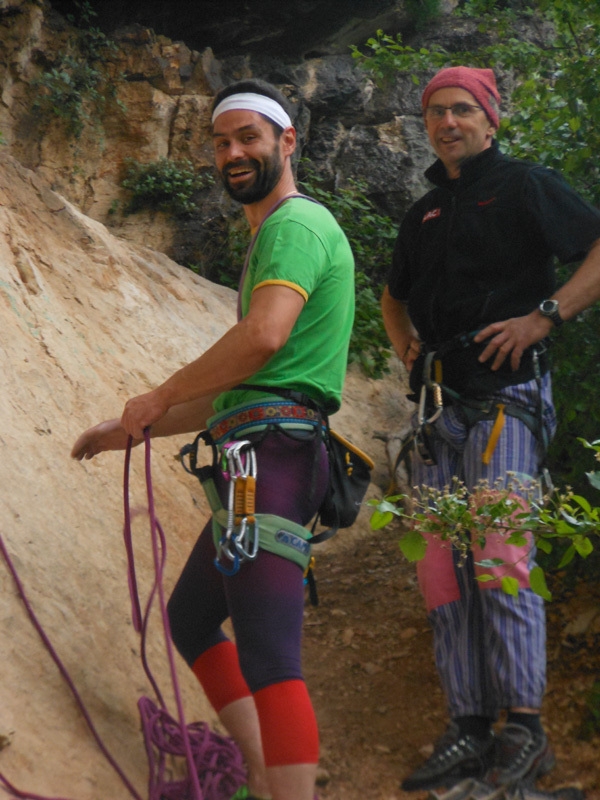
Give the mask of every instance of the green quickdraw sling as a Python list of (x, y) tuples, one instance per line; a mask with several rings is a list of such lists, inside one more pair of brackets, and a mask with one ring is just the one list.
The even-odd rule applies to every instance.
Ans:
[[(256, 461), (252, 444), (247, 440), (229, 442), (222, 447), (222, 464), (229, 482), (228, 508), (224, 508), (215, 484), (215, 472), (220, 463), (218, 450), (209, 431), (201, 431), (193, 442), (183, 447), (179, 454), (185, 470), (199, 479), (211, 508), (213, 521), (213, 534), (217, 555), (214, 563), (220, 571), (228, 575), (235, 575), (243, 563), (256, 558), (259, 548), (289, 559), (306, 571), (310, 565), (311, 553), (310, 542), (311, 534), (306, 528), (285, 518), (272, 514), (254, 513), (254, 498), (256, 475)], [(198, 445), (201, 440), (213, 448), (213, 464), (201, 467), (197, 466)]]

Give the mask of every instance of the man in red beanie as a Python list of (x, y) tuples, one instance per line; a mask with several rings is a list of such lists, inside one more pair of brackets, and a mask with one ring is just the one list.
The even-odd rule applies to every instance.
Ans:
[[(556, 426), (547, 356), (548, 334), (600, 298), (600, 213), (579, 198), (554, 171), (502, 155), (493, 137), (499, 126), (499, 95), (492, 70), (460, 66), (441, 70), (426, 86), (422, 99), (425, 128), (438, 160), (424, 173), (435, 187), (409, 209), (401, 224), (382, 304), (387, 333), (409, 373), (413, 399), (421, 404), (413, 422), (412, 485), (442, 489), (458, 479), (471, 491), (482, 484), (510, 489), (522, 505), (537, 491), (544, 453)], [(506, 545), (500, 534), (490, 534), (484, 551), (474, 542), (466, 558), (438, 538), (430, 537), (425, 558), (418, 564), (418, 575), (433, 630), (436, 663), (448, 705), (450, 724), (428, 760), (403, 781), (402, 789), (413, 790), (450, 786), (470, 776), (496, 786), (531, 785), (555, 763), (539, 717), (545, 686), (545, 614), (542, 599), (531, 590), (528, 575), (534, 563), (534, 546)], [(557, 289), (553, 258), (565, 263), (584, 261), (567, 282)], [(510, 575), (520, 586), (516, 597), (503, 592), (500, 580)], [(491, 727), (504, 712), (505, 724), (497, 735)]]

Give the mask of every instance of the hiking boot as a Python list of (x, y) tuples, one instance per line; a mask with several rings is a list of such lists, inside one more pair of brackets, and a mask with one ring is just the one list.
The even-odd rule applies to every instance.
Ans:
[(430, 758), (402, 782), (401, 789), (408, 791), (424, 789), (433, 789), (440, 786), (452, 786), (465, 778), (474, 777), (482, 777), (491, 763), (490, 757), (493, 751), (494, 737), (492, 732), (484, 739), (468, 735), (460, 736), (457, 725), (451, 723), (447, 730), (435, 745), (433, 753)]
[(486, 782), (496, 786), (510, 786), (520, 781), (526, 785), (532, 786), (536, 779), (551, 771), (555, 764), (555, 758), (545, 733), (535, 734), (524, 726), (514, 723), (507, 723), (497, 738), (493, 764), (485, 778)]

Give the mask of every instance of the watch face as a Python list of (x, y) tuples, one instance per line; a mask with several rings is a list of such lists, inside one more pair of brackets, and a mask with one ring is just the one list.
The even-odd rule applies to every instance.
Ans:
[(549, 315), (556, 312), (558, 307), (558, 302), (554, 300), (544, 300), (540, 306), (540, 309), (544, 315), (545, 314)]
[(539, 309), (541, 314), (551, 319), (556, 326), (561, 325), (563, 321), (558, 311), (559, 305), (558, 301), (554, 300), (545, 300), (540, 304)]

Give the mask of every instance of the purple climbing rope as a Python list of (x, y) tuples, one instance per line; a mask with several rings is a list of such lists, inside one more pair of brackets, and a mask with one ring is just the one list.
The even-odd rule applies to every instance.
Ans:
[[(124, 492), (124, 537), (128, 563), (128, 579), (134, 627), (141, 635), (141, 655), (143, 667), (155, 693), (159, 706), (147, 697), (140, 698), (138, 703), (149, 766), (149, 800), (228, 800), (246, 780), (246, 773), (241, 754), (234, 741), (213, 731), (203, 722), (186, 725), (174, 658), (162, 581), (166, 557), (166, 538), (155, 513), (151, 471), (151, 453), (149, 432), (145, 431), (145, 465), (148, 508), (155, 575), (143, 616), (138, 593), (131, 529), (131, 514), (129, 500), (129, 476), (132, 442), (129, 438), (125, 459)], [(76, 687), (36, 616), (1, 535), (0, 549), (31, 622), (67, 684), (99, 748), (134, 800), (143, 800), (108, 749), (98, 733)], [(146, 649), (149, 616), (156, 594), (158, 596), (173, 687), (179, 720), (175, 720), (169, 715), (162, 695), (149, 667)], [(65, 798), (51, 798), (19, 790), (0, 772), (0, 787), (19, 800), (65, 800)], [(167, 768), (167, 757), (184, 757), (187, 762), (187, 776), (172, 780), (171, 763)]]
[[(0, 547), (2, 554), (14, 581), (29, 618), (68, 686), (97, 744), (109, 763), (121, 779), (123, 783), (135, 800), (143, 800), (107, 748), (96, 729), (78, 691), (65, 667), (43, 629), (26, 595), (24, 588), (1, 536), (0, 537)], [(0, 774), (0, 785), (14, 796), (23, 800), (63, 800), (59, 798), (51, 799), (18, 790), (6, 779), (4, 775)]]
[[(131, 536), (131, 517), (128, 493), (129, 456), (132, 448), (132, 438), (128, 442), (125, 463), (124, 497), (125, 517), (124, 532), (128, 562), (128, 572), (134, 622), (141, 631), (141, 651), (144, 670), (154, 690), (159, 706), (147, 697), (141, 697), (138, 703), (149, 766), (149, 800), (228, 800), (246, 780), (246, 774), (241, 753), (233, 740), (215, 733), (206, 723), (185, 724), (182, 699), (177, 676), (169, 622), (163, 588), (163, 575), (166, 558), (166, 538), (155, 512), (151, 468), (151, 451), (149, 430), (144, 431), (145, 442), (145, 463), (147, 498), (155, 576), (143, 617), (141, 617), (134, 562), (134, 554)], [(158, 595), (173, 689), (178, 715), (178, 723), (170, 716), (148, 663), (146, 649), (148, 622), (153, 600)], [(187, 776), (179, 780), (167, 780), (166, 756), (184, 756), (187, 762)]]

